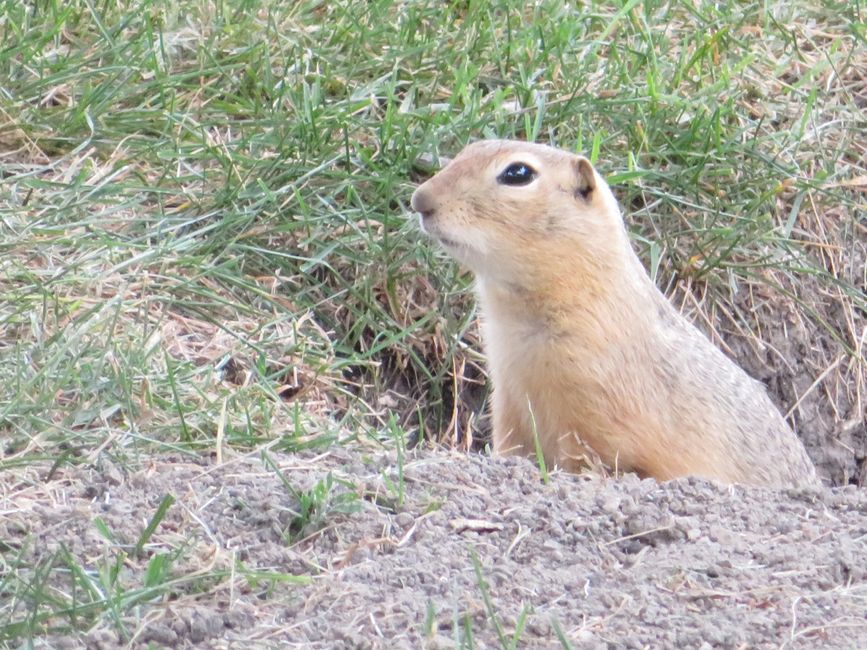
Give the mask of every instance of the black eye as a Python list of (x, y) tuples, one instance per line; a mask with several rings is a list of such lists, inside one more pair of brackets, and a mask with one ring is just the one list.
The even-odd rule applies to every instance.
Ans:
[(505, 185), (518, 186), (526, 185), (536, 178), (537, 172), (531, 167), (525, 163), (517, 162), (509, 165), (497, 178), (498, 182)]

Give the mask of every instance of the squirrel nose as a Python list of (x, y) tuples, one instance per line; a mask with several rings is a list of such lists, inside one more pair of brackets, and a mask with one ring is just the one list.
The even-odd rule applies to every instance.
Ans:
[(432, 217), (435, 211), (435, 203), (429, 192), (422, 187), (418, 187), (412, 196), (411, 201), (411, 205), (413, 209), (421, 214), (423, 218), (428, 218)]

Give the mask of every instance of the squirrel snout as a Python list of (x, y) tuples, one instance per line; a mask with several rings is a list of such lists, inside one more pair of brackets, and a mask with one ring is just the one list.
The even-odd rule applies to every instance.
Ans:
[(413, 209), (421, 214), (423, 218), (429, 218), (433, 216), (435, 212), (435, 202), (429, 193), (422, 187), (419, 187), (413, 194), (411, 200), (411, 205)]

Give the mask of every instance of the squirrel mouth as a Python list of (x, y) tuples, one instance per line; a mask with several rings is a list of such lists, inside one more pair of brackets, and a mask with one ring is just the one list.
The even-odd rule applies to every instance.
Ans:
[(444, 246), (450, 248), (462, 248), (463, 244), (444, 235), (432, 220), (427, 219), (423, 216), (420, 216), (420, 224), (421, 228), (426, 234), (435, 239)]
[(452, 239), (446, 237), (439, 234), (435, 234), (434, 237), (443, 245), (450, 248), (460, 248), (464, 245)]

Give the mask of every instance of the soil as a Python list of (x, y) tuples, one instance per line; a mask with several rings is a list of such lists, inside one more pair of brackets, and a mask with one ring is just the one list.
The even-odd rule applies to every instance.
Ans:
[[(69, 557), (94, 576), (106, 565), (118, 569), (117, 583), (134, 595), (161, 554), (170, 562), (171, 591), (121, 611), (119, 621), (104, 613), (80, 634), (58, 631), (35, 642), (40, 647), (163, 647), (445, 648), (468, 647), (502, 647), (516, 637), (524, 648), (761, 648), (867, 648), (867, 491), (854, 486), (784, 490), (719, 486), (699, 479), (683, 479), (661, 484), (629, 475), (616, 478), (552, 473), (546, 483), (531, 461), (425, 449), (408, 452), (402, 463), (395, 453), (340, 447), (323, 454), (233, 458), (221, 463), (172, 456), (147, 460), (135, 472), (103, 459), (90, 467), (34, 468), (0, 476), (0, 540), (33, 565), (47, 566)], [(133, 548), (168, 493), (176, 499), (139, 554)], [(312, 576), (307, 584), (292, 584), (291, 575)], [(63, 581), (64, 571), (54, 571), (52, 580)]]

